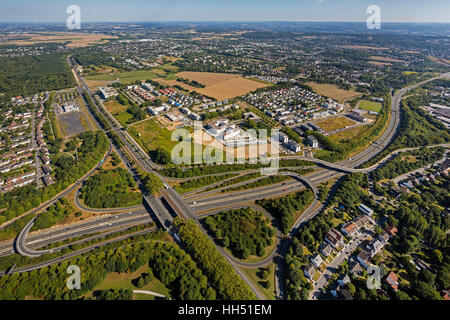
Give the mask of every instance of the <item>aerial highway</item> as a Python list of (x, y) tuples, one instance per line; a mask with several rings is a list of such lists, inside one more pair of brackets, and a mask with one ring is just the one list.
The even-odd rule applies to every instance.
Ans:
[[(283, 283), (282, 279), (284, 258), (291, 241), (303, 224), (314, 217), (322, 210), (324, 205), (319, 203), (317, 185), (329, 180), (339, 178), (348, 173), (357, 172), (367, 173), (377, 168), (375, 165), (368, 168), (357, 168), (375, 156), (388, 146), (394, 138), (400, 123), (400, 103), (405, 93), (412, 89), (439, 78), (448, 77), (450, 73), (444, 74), (400, 90), (392, 98), (392, 105), (390, 118), (385, 130), (378, 139), (364, 150), (351, 158), (336, 164), (331, 163), (310, 157), (283, 157), (283, 159), (298, 159), (310, 161), (322, 167), (320, 170), (304, 176), (290, 172), (281, 171), (277, 174), (289, 176), (296, 180), (252, 190), (246, 190), (231, 194), (213, 195), (207, 198), (200, 190), (187, 194), (184, 198), (168, 184), (169, 180), (181, 180), (196, 179), (200, 177), (181, 179), (165, 177), (158, 171), (162, 168), (153, 162), (149, 156), (108, 111), (97, 97), (93, 94), (81, 75), (74, 69), (69, 56), (67, 62), (72, 68), (79, 84), (78, 88), (79, 92), (86, 92), (91, 98), (96, 109), (104, 116), (123, 143), (125, 148), (140, 167), (148, 172), (155, 173), (165, 183), (165, 188), (161, 192), (162, 198), (152, 195), (144, 194), (144, 205), (152, 215), (154, 221), (164, 228), (169, 234), (173, 232), (172, 227), (174, 217), (179, 216), (185, 219), (193, 219), (206, 235), (207, 234), (200, 222), (199, 218), (221, 212), (229, 208), (248, 207), (256, 207), (251, 203), (256, 200), (290, 193), (306, 188), (313, 190), (315, 197), (313, 202), (294, 224), (287, 236), (278, 235), (276, 248), (269, 257), (256, 264), (247, 264), (230, 257), (221, 247), (217, 248), (231, 264), (239, 275), (243, 278), (258, 297), (262, 298), (259, 291), (251, 281), (240, 271), (238, 267), (257, 267), (269, 263), (275, 258), (277, 263), (276, 276), (276, 289), (278, 298), (284, 298)], [(34, 222), (34, 218), (22, 231), (16, 239), (16, 247), (18, 252), (24, 255), (33, 256), (41, 255), (43, 252), (36, 251), (37, 245), (46, 245), (45, 240), (26, 238)], [(85, 235), (85, 230), (93, 231), (101, 227), (97, 225), (92, 228), (81, 229), (76, 235)], [(240, 174), (254, 172), (250, 169), (236, 172)], [(116, 150), (122, 159), (126, 158), (120, 150)], [(82, 185), (81, 181), (67, 193)], [(146, 223), (139, 217), (134, 222)], [(84, 208), (77, 200), (77, 206)], [(147, 214), (146, 221), (152, 221)], [(220, 186), (220, 182), (213, 185)], [(137, 182), (141, 186), (141, 180)], [(98, 210), (86, 208), (86, 210)], [(29, 243), (34, 240), (38, 242)]]
[[(65, 240), (74, 237), (102, 231), (112, 230), (117, 228), (113, 223), (121, 222), (121, 225), (125, 225), (134, 219), (141, 218), (141, 220), (150, 218), (145, 210), (144, 210), (126, 212), (121, 214), (107, 215), (102, 216), (79, 222), (72, 224), (60, 226), (56, 226), (48, 229), (40, 230), (30, 233), (26, 240), (26, 245), (34, 249), (55, 242)], [(0, 244), (0, 256), (5, 256), (14, 253), (14, 241), (10, 240)]]

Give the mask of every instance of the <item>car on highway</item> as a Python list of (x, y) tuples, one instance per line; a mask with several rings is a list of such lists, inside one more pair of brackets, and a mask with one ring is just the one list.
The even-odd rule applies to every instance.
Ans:
[(193, 204), (197, 204), (197, 202), (195, 201), (193, 202), (191, 203)]

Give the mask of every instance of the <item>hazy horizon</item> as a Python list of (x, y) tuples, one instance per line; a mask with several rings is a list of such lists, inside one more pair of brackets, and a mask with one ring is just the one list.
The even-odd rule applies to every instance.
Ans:
[(130, 0), (125, 3), (114, 0), (98, 0), (94, 1), (82, 0), (1, 0), (0, 5), (0, 23), (64, 23), (69, 15), (65, 12), (69, 5), (77, 5), (81, 8), (82, 20), (86, 23), (107, 22), (112, 23), (141, 22), (365, 22), (368, 15), (365, 10), (371, 5), (378, 5), (381, 10), (382, 23), (450, 23), (450, 1), (444, 0), (432, 0), (425, 2), (421, 0), (399, 0), (395, 1), (381, 0), (376, 1), (370, 0), (283, 0), (276, 2), (265, 0), (254, 0), (240, 1), (236, 0), (220, 1), (194, 0), (187, 1), (179, 0), (174, 0), (169, 3), (162, 0)]

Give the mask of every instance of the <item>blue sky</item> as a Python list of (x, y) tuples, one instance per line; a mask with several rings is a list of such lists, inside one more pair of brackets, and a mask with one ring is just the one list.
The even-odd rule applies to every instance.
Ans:
[(0, 0), (0, 22), (65, 22), (67, 17), (66, 9), (69, 5), (74, 4), (80, 6), (82, 14), (82, 21), (88, 22), (97, 21), (109, 21), (113, 22), (128, 21), (365, 21), (367, 17), (366, 8), (370, 5), (378, 5), (381, 9), (382, 22), (450, 22), (450, 0), (269, 0), (121, 0)]

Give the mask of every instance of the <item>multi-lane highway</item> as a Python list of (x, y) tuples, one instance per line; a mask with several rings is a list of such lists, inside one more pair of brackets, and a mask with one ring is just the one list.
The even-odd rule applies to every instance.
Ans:
[[(115, 232), (119, 229), (129, 228), (138, 225), (153, 222), (146, 210), (140, 210), (136, 211), (132, 211), (119, 214), (102, 216), (85, 221), (65, 226), (55, 227), (35, 232), (29, 234), (25, 241), (26, 247), (33, 251), (49, 244), (73, 238), (87, 235), (101, 233), (97, 235), (100, 237), (104, 236), (106, 232), (113, 231)], [(14, 241), (8, 241), (0, 245), (0, 257), (14, 253)], [(41, 255), (47, 253), (53, 253), (48, 250), (46, 251), (43, 250), (38, 252)], [(52, 251), (56, 251), (64, 248), (57, 248)]]

